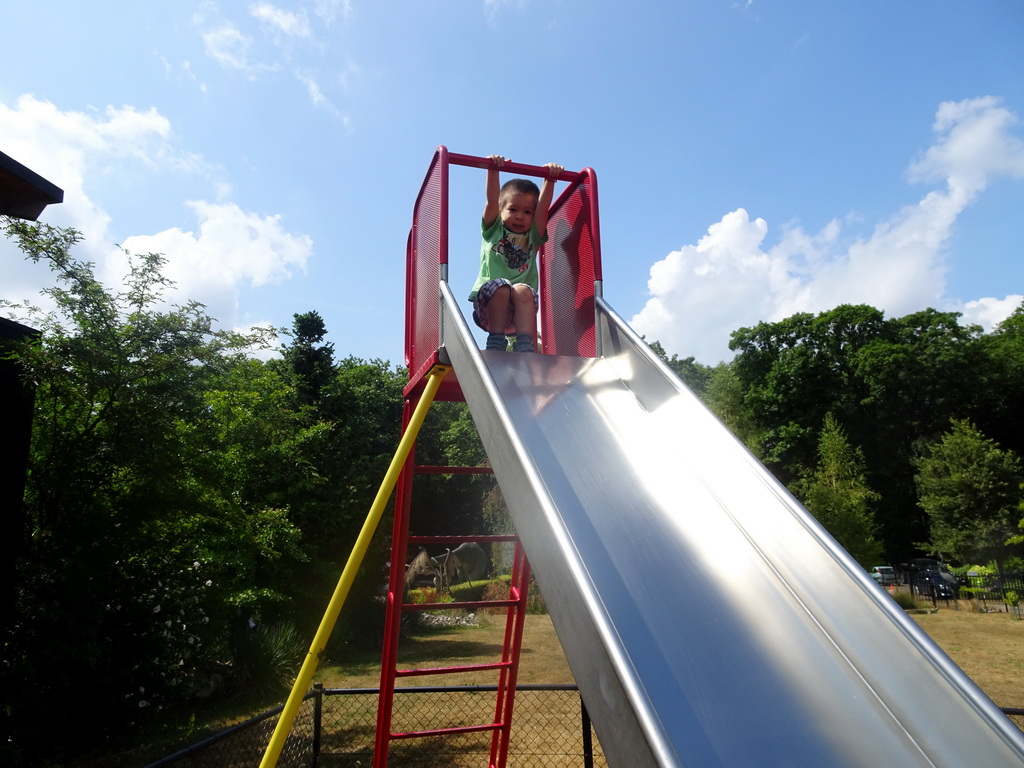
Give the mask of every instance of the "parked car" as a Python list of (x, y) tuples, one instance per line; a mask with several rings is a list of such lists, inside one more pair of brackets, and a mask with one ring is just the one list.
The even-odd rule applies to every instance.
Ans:
[(914, 574), (912, 581), (913, 588), (919, 595), (946, 600), (956, 598), (956, 587), (945, 576), (942, 572), (934, 570), (921, 570)]
[(887, 566), (876, 566), (872, 568), (870, 575), (881, 585), (890, 585), (899, 583), (898, 575), (894, 568), (886, 565)]

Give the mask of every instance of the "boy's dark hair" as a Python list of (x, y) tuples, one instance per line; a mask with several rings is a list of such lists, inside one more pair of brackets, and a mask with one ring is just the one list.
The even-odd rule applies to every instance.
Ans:
[(504, 183), (500, 189), (499, 198), (499, 206), (503, 206), (506, 199), (510, 194), (530, 194), (539, 199), (540, 191), (537, 185), (533, 182), (527, 179), (519, 178), (513, 178)]

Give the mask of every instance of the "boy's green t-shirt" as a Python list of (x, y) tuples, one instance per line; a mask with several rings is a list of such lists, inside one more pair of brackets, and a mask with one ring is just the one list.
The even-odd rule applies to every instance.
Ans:
[(540, 238), (534, 225), (525, 233), (515, 233), (508, 230), (503, 224), (499, 214), (490, 227), (485, 227), (481, 221), (482, 240), (480, 272), (469, 296), (470, 301), (474, 300), (480, 287), (490, 280), (503, 277), (513, 283), (525, 283), (538, 291), (538, 272), (536, 258), (539, 247), (547, 238)]

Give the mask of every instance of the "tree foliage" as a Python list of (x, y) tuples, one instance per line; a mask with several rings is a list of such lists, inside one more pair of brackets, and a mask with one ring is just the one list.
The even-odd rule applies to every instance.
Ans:
[(967, 420), (953, 420), (950, 430), (929, 446), (927, 452), (915, 462), (921, 507), (927, 512), (931, 523), (929, 546), (934, 552), (947, 554), (961, 561), (1000, 562), (1011, 552), (1008, 543), (1016, 532), (1022, 495), (1020, 488), (1024, 475), (1019, 458), (1013, 452), (1002, 449)]
[[(414, 485), (410, 531), (422, 535), (478, 534), (488, 533), (482, 511), (482, 500), (495, 483), (493, 476), (485, 474), (460, 474), (456, 475), (422, 475)], [(487, 457), (467, 406), (463, 403), (451, 402), (435, 402), (428, 413), (416, 447), (417, 464), (453, 467), (488, 467)]]
[(712, 372), (711, 368), (698, 362), (691, 356), (682, 359), (675, 355), (669, 356), (659, 342), (655, 341), (648, 345), (689, 388), (699, 395), (703, 394), (711, 378)]
[[(335, 360), (322, 320), (315, 312), (296, 315), (293, 340), (278, 359), (262, 363), (250, 351), (269, 346), (274, 334), (221, 332), (199, 303), (168, 304), (162, 255), (128, 255), (131, 272), (118, 290), (109, 290), (96, 279), (92, 265), (73, 258), (77, 232), (4, 219), (4, 230), (32, 260), (49, 265), (55, 285), (45, 291), (55, 309), (45, 313), (22, 304), (5, 307), (42, 333), (12, 349), (35, 389), (35, 414), (25, 505), (25, 526), (18, 541), (17, 602), (12, 626), (5, 627), (2, 674), (5, 765), (58, 758), (124, 735), (135, 725), (159, 722), (168, 708), (193, 702), (196, 691), (244, 683), (242, 657), (256, 647), (250, 627), (287, 635), (286, 620), (310, 637), (368, 510), (399, 437), (404, 374), (380, 361)], [(359, 636), (360, 616), (374, 610), (372, 596), (381, 581), (385, 539), (381, 536), (343, 615), (343, 637)], [(61, 722), (61, 740), (50, 739), (52, 722)]]
[(294, 320), (292, 329), (293, 343), (283, 347), (283, 360), (296, 376), (296, 387), (300, 402), (304, 404), (313, 404), (318, 403), (325, 388), (330, 384), (336, 372), (334, 360), (334, 348), (332, 343), (321, 344), (327, 333), (326, 324), (317, 311), (293, 315)]
[(763, 323), (734, 331), (730, 345), (737, 353), (732, 365), (743, 393), (743, 406), (763, 460), (786, 485), (815, 465), (820, 426), (829, 412), (843, 425), (851, 442), (863, 450), (867, 482), (880, 496), (877, 512), (881, 535), (891, 557), (911, 557), (916, 543), (927, 536), (927, 521), (917, 505), (912, 461), (921, 443), (938, 435), (951, 418), (967, 418), (983, 410), (983, 380), (989, 367), (980, 327), (960, 325), (957, 314), (928, 310), (889, 320), (874, 307), (845, 305), (816, 315), (801, 313), (774, 323)]
[(850, 445), (842, 428), (831, 414), (826, 414), (820, 434), (818, 449), (818, 462), (816, 468), (794, 484), (794, 491), (807, 508), (851, 555), (866, 568), (882, 562), (882, 547), (877, 537), (872, 506), (879, 496), (869, 488), (865, 479), (863, 455), (859, 448)]

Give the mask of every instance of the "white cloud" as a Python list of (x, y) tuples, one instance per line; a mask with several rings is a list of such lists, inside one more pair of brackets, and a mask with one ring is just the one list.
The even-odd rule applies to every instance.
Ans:
[(995, 327), (1012, 314), (1024, 301), (1024, 295), (1014, 294), (1007, 296), (1003, 299), (987, 298), (966, 302), (960, 310), (963, 314), (962, 322), (978, 324), (987, 329), (991, 329)]
[(794, 294), (800, 279), (791, 275), (786, 256), (773, 257), (762, 250), (761, 245), (769, 227), (763, 219), (751, 220), (745, 209), (737, 209), (712, 225), (698, 243), (673, 252), (651, 267), (648, 288), (652, 296), (631, 324), (650, 339), (660, 341), (667, 350), (697, 357), (707, 363), (706, 354), (712, 351), (721, 358), (726, 334), (737, 326), (736, 317), (765, 318), (774, 311), (774, 296)]
[(239, 71), (249, 79), (254, 80), (270, 67), (252, 60), (253, 39), (245, 34), (234, 25), (229, 23), (223, 23), (208, 31), (202, 33), (202, 39), (207, 53), (225, 68)]
[(337, 80), (343, 88), (348, 89), (358, 77), (362, 76), (362, 68), (355, 62), (351, 59), (347, 58), (343, 66), (337, 76)]
[(1000, 99), (988, 96), (956, 102), (945, 102), (940, 105), (932, 128), (940, 138), (909, 170), (910, 179), (918, 181), (934, 181), (945, 180), (951, 190), (964, 195), (974, 195), (984, 189), (992, 178), (999, 176), (1024, 177), (1024, 141), (1009, 132), (1020, 123), (1019, 119), (1002, 105)]
[(333, 23), (340, 15), (345, 21), (353, 16), (353, 9), (351, 0), (316, 0), (313, 4), (315, 14), (329, 24)]
[(751, 220), (744, 208), (728, 213), (695, 244), (674, 251), (651, 267), (648, 302), (631, 321), (648, 339), (660, 341), (668, 351), (711, 364), (732, 357), (727, 347), (730, 332), (740, 327), (779, 320), (796, 312), (820, 312), (844, 303), (868, 303), (895, 317), (931, 306), (965, 312), (965, 319), (991, 329), (1021, 303), (1017, 295), (966, 302), (946, 296), (946, 247), (957, 218), (997, 176), (1024, 177), (1024, 142), (1010, 133), (1018, 119), (992, 97), (940, 104), (934, 126), (936, 141), (908, 170), (912, 181), (944, 182), (944, 188), (930, 191), (916, 204), (908, 206), (876, 226), (869, 239), (843, 239), (843, 223), (835, 219), (815, 235), (798, 227), (784, 228), (776, 246), (764, 247), (769, 225), (762, 219)]
[(294, 76), (305, 86), (310, 102), (317, 108), (324, 109), (333, 114), (338, 114), (337, 110), (323, 92), (317, 80), (311, 75), (301, 72), (296, 72)]
[(252, 16), (273, 30), (288, 37), (304, 39), (309, 38), (312, 34), (308, 19), (305, 13), (296, 13), (279, 8), (268, 2), (253, 3), (249, 9)]
[[(81, 259), (101, 262), (110, 246), (110, 216), (102, 205), (92, 199), (87, 179), (118, 167), (127, 174), (140, 167), (145, 171), (161, 166), (178, 168), (198, 165), (197, 158), (176, 151), (170, 143), (170, 122), (154, 109), (142, 111), (130, 106), (118, 108), (108, 107), (102, 113), (62, 112), (54, 104), (23, 94), (11, 108), (0, 102), (0, 145), (8, 155), (62, 189), (64, 193), (63, 204), (49, 206), (40, 217), (46, 222), (78, 230), (85, 239), (79, 249)], [(7, 240), (0, 242), (0, 258), (3, 264), (3, 280), (0, 284), (0, 297), (13, 301), (37, 300), (39, 285), (51, 283), (46, 268), (29, 263)]]
[[(91, 198), (89, 180), (101, 174), (123, 177), (140, 174), (156, 174), (169, 170), (198, 174), (201, 185), (210, 182), (205, 162), (175, 146), (170, 122), (155, 110), (142, 111), (130, 106), (94, 114), (60, 111), (54, 104), (23, 95), (12, 109), (0, 102), (0, 145), (7, 154), (64, 190), (64, 203), (48, 207), (40, 219), (54, 225), (75, 227), (85, 238), (75, 249), (76, 258), (96, 263), (96, 275), (108, 286), (117, 285), (126, 273), (126, 260), (110, 232), (111, 217), (101, 203)], [(164, 274), (178, 284), (178, 291), (168, 299), (177, 302), (192, 299), (201, 300), (226, 328), (237, 324), (238, 292), (245, 286), (259, 287), (287, 280), (296, 270), (304, 270), (313, 245), (308, 235), (288, 233), (280, 216), (249, 213), (225, 199), (231, 190), (227, 183), (212, 183), (220, 203), (200, 201), (186, 203), (198, 220), (197, 233), (170, 228), (156, 234), (128, 236), (121, 245), (134, 253), (162, 252), (169, 260)], [(3, 266), (0, 297), (14, 302), (29, 301), (47, 308), (38, 291), (53, 282), (45, 266), (32, 264), (7, 239), (0, 239), (0, 262)]]
[(312, 15), (305, 10), (295, 11), (285, 9), (265, 0), (259, 0), (248, 5), (248, 17), (235, 20), (221, 18), (221, 11), (210, 2), (202, 4), (192, 18), (193, 25), (201, 37), (207, 54), (226, 69), (243, 74), (249, 80), (254, 82), (270, 72), (290, 71), (303, 87), (311, 104), (348, 126), (349, 118), (336, 105), (328, 93), (336, 84), (347, 89), (351, 80), (360, 74), (359, 66), (346, 59), (338, 76), (325, 77), (322, 73), (328, 69), (337, 69), (333, 56), (339, 48), (335, 39), (330, 46), (318, 39), (317, 33), (321, 27), (330, 26), (338, 15), (348, 18), (351, 14), (351, 3), (332, 0), (313, 4)]
[[(169, 296), (173, 300), (195, 299), (206, 305), (210, 314), (226, 326), (237, 325), (238, 294), (244, 286), (258, 287), (279, 283), (290, 278), (295, 270), (304, 271), (312, 248), (312, 240), (306, 235), (286, 232), (280, 216), (264, 216), (244, 211), (232, 203), (218, 204), (193, 200), (187, 204), (199, 219), (198, 232), (171, 228), (155, 234), (129, 237), (122, 246), (130, 253), (162, 253), (168, 260), (163, 274), (176, 283), (176, 296)], [(123, 262), (118, 271), (124, 272)]]

